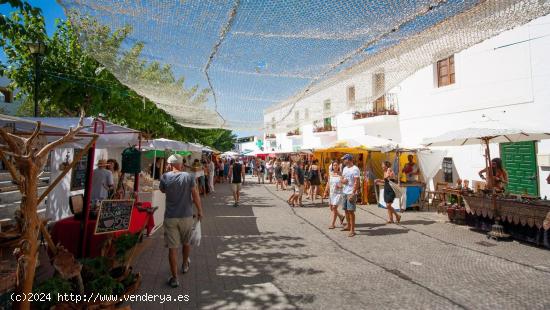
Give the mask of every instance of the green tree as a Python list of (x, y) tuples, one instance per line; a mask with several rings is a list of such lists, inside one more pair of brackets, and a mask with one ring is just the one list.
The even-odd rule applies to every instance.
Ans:
[[(129, 72), (129, 76), (121, 77), (124, 81), (130, 81), (143, 79), (160, 83), (192, 105), (200, 105), (206, 102), (209, 90), (200, 90), (196, 87), (186, 88), (183, 78), (176, 78), (170, 66), (163, 66), (157, 62), (147, 63), (141, 60), (143, 44), (139, 42), (126, 51), (121, 52), (121, 44), (131, 31), (128, 26), (114, 31), (91, 20), (74, 15), (67, 21), (57, 20), (57, 29), (50, 38), (46, 35), (45, 22), (40, 10), (32, 7), (26, 2), (10, 0), (9, 4), (18, 9), (9, 16), (0, 16), (0, 46), (7, 56), (7, 64), (0, 63), (0, 70), (13, 81), (11, 87), (20, 89), (19, 96), (24, 96), (25, 100), (20, 110), (20, 115), (31, 115), (33, 103), (33, 89), (34, 60), (25, 43), (38, 40), (44, 41), (49, 46), (41, 62), (39, 96), (41, 116), (77, 116), (80, 107), (84, 107), (88, 115), (104, 114), (112, 122), (140, 130), (153, 138), (162, 137), (187, 141), (195, 141), (224, 151), (232, 148), (235, 138), (230, 131), (217, 129), (208, 130), (183, 127), (169, 114), (121, 83), (115, 76), (89, 55), (93, 53), (102, 53), (101, 60), (110, 67), (120, 68), (119, 72)], [(78, 21), (78, 32), (70, 20)], [(95, 46), (102, 46), (101, 50), (91, 48)], [(78, 36), (88, 36), (83, 39)], [(0, 0), (0, 4), (7, 1)], [(81, 42), (88, 42), (84, 46)]]

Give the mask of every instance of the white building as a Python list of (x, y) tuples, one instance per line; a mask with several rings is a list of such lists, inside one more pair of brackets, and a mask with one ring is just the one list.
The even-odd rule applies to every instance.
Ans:
[[(418, 145), (424, 138), (436, 136), (448, 131), (467, 127), (473, 123), (488, 119), (504, 121), (513, 124), (527, 124), (550, 132), (550, 33), (550, 15), (537, 19), (523, 26), (513, 29), (419, 70), (376, 102), (358, 111), (354, 106), (356, 98), (368, 98), (374, 87), (383, 87), (385, 77), (380, 73), (373, 76), (359, 73), (344, 81), (312, 93), (297, 103), (289, 116), (304, 120), (297, 136), (280, 131), (273, 136), (266, 136), (266, 143), (281, 151), (291, 151), (300, 148), (312, 148), (325, 147), (337, 140), (357, 139), (365, 134), (390, 139), (405, 145)], [(510, 182), (516, 192), (550, 197), (550, 187), (545, 180), (550, 172), (550, 141), (508, 145), (491, 145), (492, 157), (502, 157), (510, 176)], [(452, 177), (479, 181), (478, 171), (484, 167), (483, 150), (481, 146), (448, 148), (448, 155), (456, 166), (459, 176)], [(264, 121), (270, 127), (275, 115), (281, 115), (281, 111), (290, 107), (275, 106), (265, 111)], [(349, 105), (348, 110), (331, 118), (327, 118), (333, 103)], [(308, 115), (312, 105), (323, 105), (324, 115), (312, 117)]]

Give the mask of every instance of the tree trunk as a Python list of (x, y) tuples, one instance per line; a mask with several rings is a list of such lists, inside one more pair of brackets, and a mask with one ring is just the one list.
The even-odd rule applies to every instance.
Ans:
[[(40, 221), (37, 214), (37, 195), (38, 169), (36, 165), (29, 160), (28, 164), (25, 171), (21, 171), (25, 178), (23, 195), (21, 203), (21, 210), (23, 214), (23, 218), (27, 220), (22, 227), (22, 239), (20, 247), (21, 255), (18, 260), (19, 280), (20, 282), (17, 288), (17, 293), (27, 295), (32, 292), (35, 273), (35, 269), (37, 261), (38, 244), (38, 240), (40, 225)], [(16, 305), (16, 308), (22, 310), (29, 310), (31, 305), (27, 298), (23, 298), (23, 300)]]

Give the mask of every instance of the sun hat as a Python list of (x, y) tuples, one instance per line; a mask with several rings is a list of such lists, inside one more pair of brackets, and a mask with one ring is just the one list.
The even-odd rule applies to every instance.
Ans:
[(167, 161), (170, 164), (181, 164), (183, 163), (183, 159), (180, 155), (176, 154), (174, 154), (170, 156)]

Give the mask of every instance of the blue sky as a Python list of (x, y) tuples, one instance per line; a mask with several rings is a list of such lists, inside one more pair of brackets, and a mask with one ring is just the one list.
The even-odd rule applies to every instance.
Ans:
[[(62, 8), (56, 1), (52, 0), (32, 0), (28, 2), (33, 6), (41, 8), (46, 21), (46, 29), (49, 36), (55, 31), (55, 20), (58, 18), (65, 19), (65, 14)], [(14, 9), (8, 4), (2, 4), (0, 7), (0, 14), (5, 15), (9, 15)], [(5, 61), (5, 55), (1, 49), (0, 60)]]

